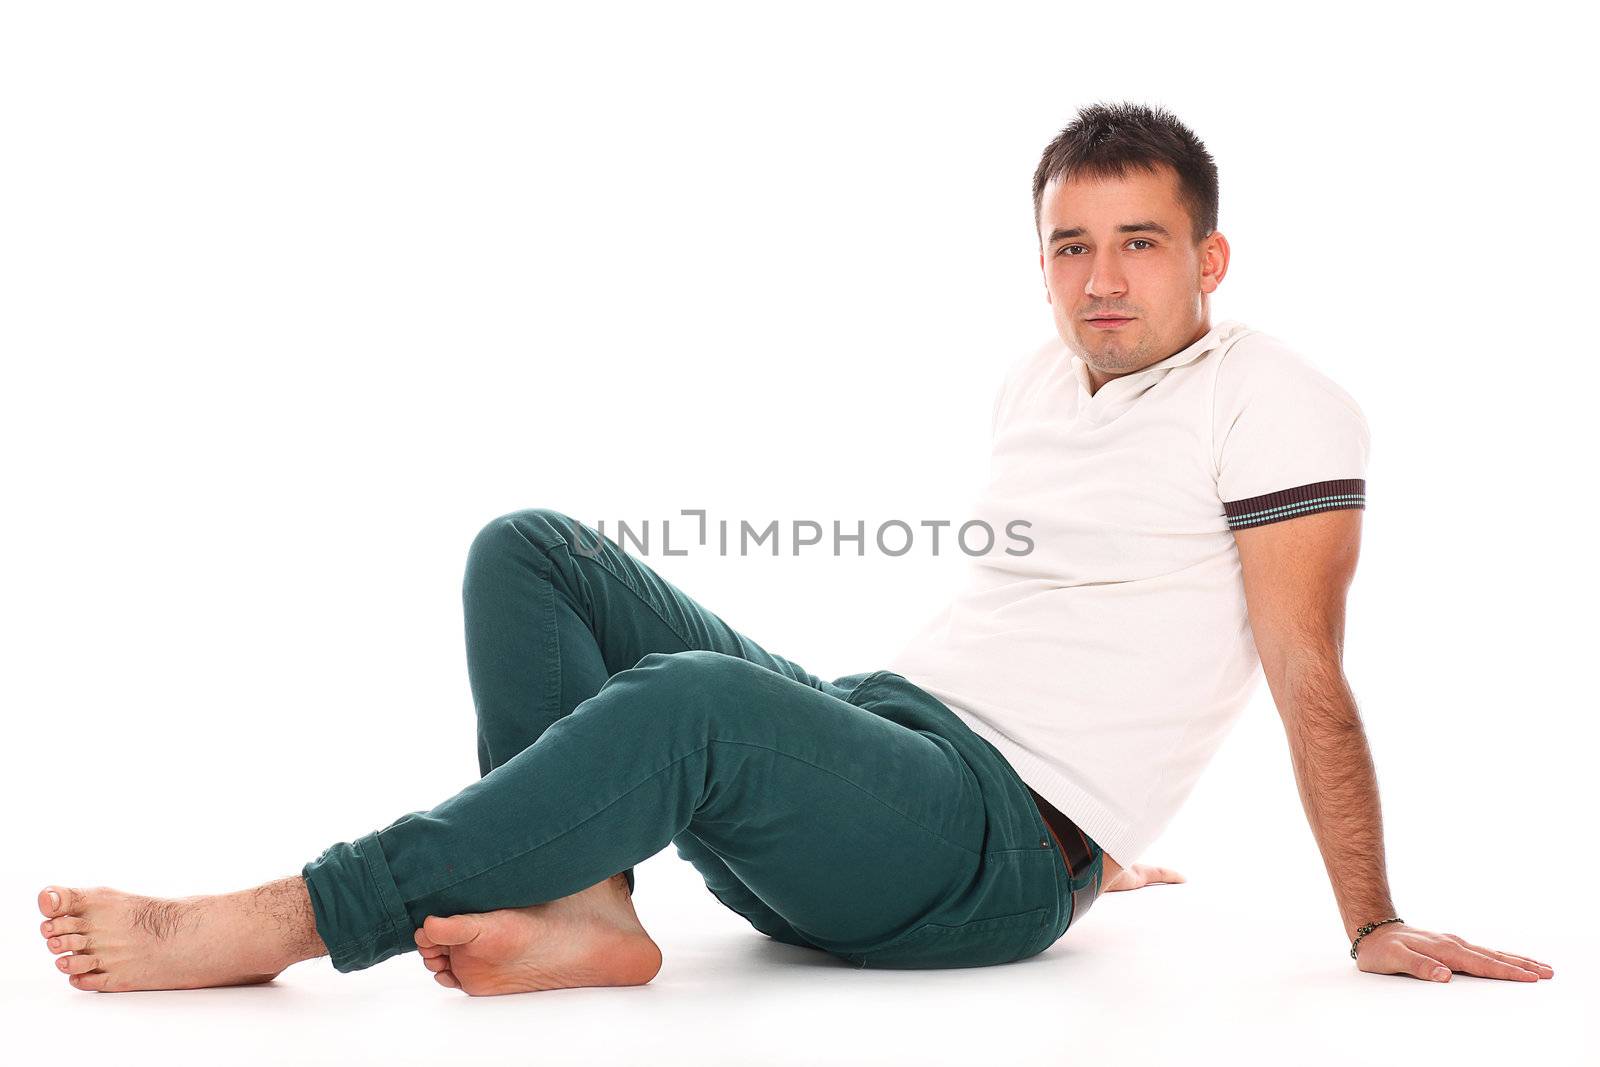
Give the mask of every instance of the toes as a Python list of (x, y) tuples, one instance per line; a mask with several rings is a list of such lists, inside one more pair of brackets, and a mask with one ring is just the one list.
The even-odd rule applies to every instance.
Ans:
[(467, 944), (474, 940), (480, 932), (480, 926), (476, 916), (470, 914), (445, 917), (429, 916), (425, 919), (423, 927), (428, 938), (439, 945), (452, 946)]
[(447, 971), (450, 966), (450, 960), (448, 956), (439, 956), (431, 958), (424, 958), (424, 964), (430, 971), (437, 972)]
[(53, 888), (48, 888), (40, 891), (37, 899), (38, 907), (42, 914), (49, 918), (60, 914), (62, 898), (57, 890)]
[(89, 948), (87, 935), (77, 934), (68, 934), (49, 938), (46, 943), (51, 953), (71, 952), (80, 952)]
[(424, 926), (414, 929), (414, 940), (418, 947), (425, 950), (437, 947), (436, 943), (425, 933), (426, 920)]
[(418, 949), (420, 955), (425, 958), (433, 958), (447, 955), (447, 951), (444, 946), (430, 945)]
[(57, 967), (68, 974), (81, 974), (85, 972), (94, 970), (99, 967), (100, 961), (97, 956), (90, 954), (74, 954), (60, 957), (56, 960)]
[(459, 982), (452, 973), (446, 971), (435, 974), (435, 980), (440, 984), (448, 988), (460, 988)]
[(49, 918), (83, 910), (81, 893), (77, 890), (68, 887), (48, 886), (38, 894), (37, 903), (42, 914)]
[(40, 928), (42, 935), (47, 937), (56, 935), (88, 932), (88, 921), (78, 916), (64, 916), (42, 922)]
[(103, 972), (95, 972), (93, 973), (75, 974), (70, 976), (68, 980), (73, 987), (80, 989), (100, 991), (108, 991), (111, 975)]

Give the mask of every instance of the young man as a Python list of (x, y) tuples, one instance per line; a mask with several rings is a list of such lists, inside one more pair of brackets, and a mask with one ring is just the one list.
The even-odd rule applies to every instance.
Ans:
[(1229, 244), (1217, 230), (1217, 171), (1202, 143), (1165, 111), (1122, 105), (1089, 107), (1047, 148), (1033, 181), (1041, 270), (1058, 337), (1014, 363), (995, 402), (992, 477), (976, 514), (994, 529), (1024, 517), (1034, 551), (975, 556), (967, 586), (881, 670), (826, 681), (756, 645), (613, 544), (560, 512), (531, 508), (489, 522), (470, 548), (463, 591), (481, 778), (453, 798), (324, 852), (294, 876), (228, 896), (159, 900), (102, 888), (41, 891), (42, 933), (75, 988), (109, 991), (268, 981), (294, 962), (327, 954), (338, 971), (357, 970), (415, 946), (439, 983), (477, 995), (650, 981), (662, 958), (631, 906), (635, 864), (672, 843), (720, 901), (770, 937), (873, 968), (1000, 964), (1043, 952), (1105, 892), (1182, 879), (1135, 862), (1185, 798), (1264, 671), (1287, 731), (1299, 788), (1361, 970), (1447, 980), (1451, 970), (1527, 982), (1554, 975), (1548, 965), (1400, 923), (1386, 886), (1377, 789), (1358, 713), (1341, 669), (1344, 599), (1357, 559), (1369, 434), (1359, 407), (1345, 391), (1275, 340), (1232, 321), (1211, 325), (1209, 300), (1227, 272)]

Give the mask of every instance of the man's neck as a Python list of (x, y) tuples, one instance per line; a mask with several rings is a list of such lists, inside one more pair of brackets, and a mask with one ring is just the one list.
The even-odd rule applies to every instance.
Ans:
[(1110, 381), (1143, 370), (1186, 349), (1206, 336), (1212, 327), (1209, 321), (1209, 315), (1203, 315), (1196, 329), (1187, 342), (1163, 356), (1151, 361), (1143, 366), (1125, 371), (1120, 374), (1101, 377), (1085, 360), (1085, 366), (1088, 373), (1091, 397)]

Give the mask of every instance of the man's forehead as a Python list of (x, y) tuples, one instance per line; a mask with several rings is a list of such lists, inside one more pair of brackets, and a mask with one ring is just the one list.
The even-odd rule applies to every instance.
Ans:
[(1182, 208), (1177, 199), (1176, 176), (1168, 167), (1156, 173), (1141, 169), (1132, 170), (1125, 175), (1078, 175), (1069, 180), (1053, 179), (1046, 185), (1041, 200), (1041, 228), (1047, 231), (1063, 228), (1079, 229), (1096, 221), (1088, 216), (1105, 212), (1118, 216), (1107, 221), (1112, 225), (1136, 219), (1148, 219), (1164, 224), (1168, 229), (1179, 220)]

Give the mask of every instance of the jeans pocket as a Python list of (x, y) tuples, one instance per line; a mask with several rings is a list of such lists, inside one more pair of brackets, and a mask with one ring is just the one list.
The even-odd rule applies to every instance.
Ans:
[(921, 969), (980, 967), (1013, 962), (1031, 953), (1050, 917), (1051, 909), (1041, 907), (1030, 911), (973, 920), (957, 925), (928, 922), (891, 941), (866, 952), (844, 954), (844, 958), (862, 968)]

